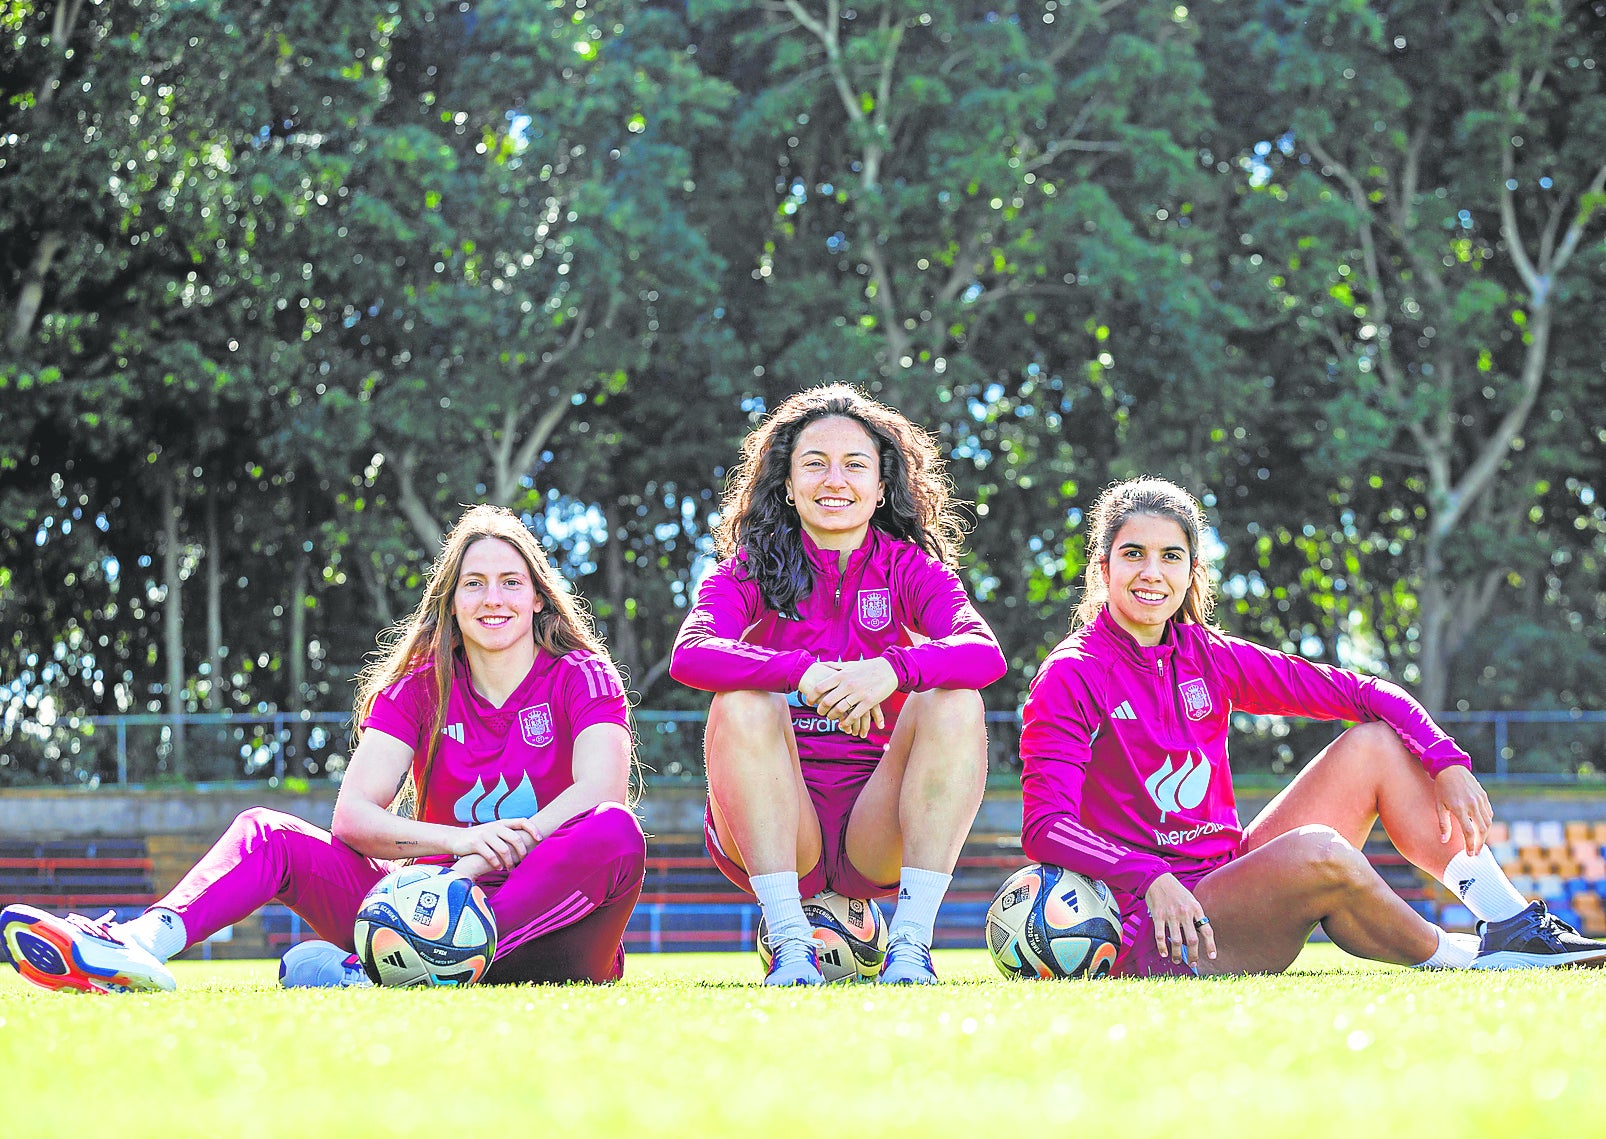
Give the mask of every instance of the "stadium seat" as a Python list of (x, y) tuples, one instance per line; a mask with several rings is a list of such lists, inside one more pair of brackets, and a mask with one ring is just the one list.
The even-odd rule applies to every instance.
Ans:
[(1467, 907), (1458, 903), (1452, 903), (1444, 906), (1439, 910), (1437, 923), (1446, 930), (1457, 931), (1469, 931), (1473, 929), (1476, 921), (1475, 917)]

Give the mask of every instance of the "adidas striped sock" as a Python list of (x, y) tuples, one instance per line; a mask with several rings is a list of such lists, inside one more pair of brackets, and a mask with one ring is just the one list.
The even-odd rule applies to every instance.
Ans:
[(1462, 849), (1452, 856), (1440, 879), (1452, 892), (1456, 894), (1478, 919), (1484, 921), (1500, 921), (1520, 914), (1530, 904), (1513, 887), (1486, 844), (1476, 856), (1468, 856)]
[(942, 900), (951, 882), (951, 875), (918, 868), (905, 866), (901, 870), (898, 902), (889, 930), (889, 940), (903, 936), (912, 938), (929, 948), (933, 940), (935, 919)]
[(161, 961), (166, 961), (186, 948), (188, 935), (181, 917), (174, 911), (159, 907), (150, 909), (131, 921), (117, 924), (115, 932), (127, 942), (145, 950)]
[(772, 948), (783, 940), (794, 938), (808, 940), (812, 935), (812, 928), (801, 907), (798, 874), (794, 871), (750, 876), (750, 884), (763, 910), (769, 942)]
[(1429, 958), (1414, 967), (1420, 969), (1469, 969), (1478, 952), (1478, 939), (1467, 935), (1450, 934), (1441, 928), (1435, 927), (1438, 935), (1438, 947)]

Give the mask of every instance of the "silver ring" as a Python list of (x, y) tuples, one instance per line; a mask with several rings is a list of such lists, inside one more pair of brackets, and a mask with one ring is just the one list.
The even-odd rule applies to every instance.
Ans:
[(1210, 919), (1206, 916), (1202, 916), (1194, 919), (1193, 924), (1196, 929), (1201, 929), (1210, 924)]

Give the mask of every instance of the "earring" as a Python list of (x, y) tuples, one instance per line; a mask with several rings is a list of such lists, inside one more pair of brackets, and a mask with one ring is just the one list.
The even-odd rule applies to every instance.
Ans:
[(785, 496), (785, 501), (788, 506), (795, 506), (795, 501), (793, 496), (789, 491)]
[(879, 496), (875, 507), (880, 508), (885, 505), (886, 495), (884, 489)]

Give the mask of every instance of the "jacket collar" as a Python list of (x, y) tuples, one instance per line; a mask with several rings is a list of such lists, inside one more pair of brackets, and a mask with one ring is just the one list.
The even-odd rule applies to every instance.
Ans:
[[(834, 577), (838, 576), (838, 565), (839, 551), (822, 548), (815, 543), (806, 530), (799, 529), (805, 554), (814, 570)], [(850, 554), (847, 568), (852, 569), (870, 557), (879, 541), (879, 533), (873, 525), (867, 531), (863, 542)]]
[(1162, 639), (1156, 646), (1146, 646), (1141, 644), (1113, 619), (1107, 605), (1099, 612), (1093, 626), (1095, 632), (1122, 658), (1141, 667), (1150, 668), (1155, 662), (1170, 658), (1176, 650), (1174, 622), (1168, 621)]

